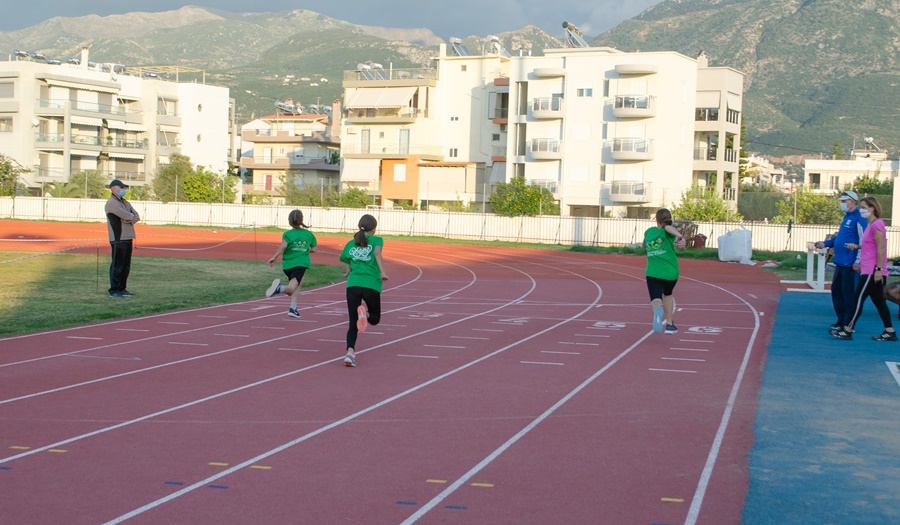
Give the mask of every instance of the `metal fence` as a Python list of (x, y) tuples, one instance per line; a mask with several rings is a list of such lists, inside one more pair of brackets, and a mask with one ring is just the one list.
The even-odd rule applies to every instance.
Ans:
[[(640, 243), (647, 228), (656, 223), (650, 219), (636, 219), (544, 216), (538, 217), (505, 217), (489, 214), (453, 212), (433, 212), (375, 208), (363, 209), (303, 207), (305, 221), (315, 232), (354, 232), (360, 215), (368, 212), (378, 218), (378, 232), (387, 235), (420, 236), (475, 240), (491, 240), (526, 243), (605, 246)], [(225, 204), (167, 203), (152, 201), (131, 201), (145, 224), (203, 226), (228, 228), (269, 227), (288, 228), (287, 217), (293, 206)], [(732, 230), (747, 229), (751, 231), (753, 250), (807, 252), (807, 241), (819, 240), (836, 231), (837, 226), (813, 225), (794, 225), (789, 232), (787, 225), (758, 222), (696, 222), (697, 232), (706, 236), (706, 247), (718, 248), (718, 237)], [(0, 197), (0, 218), (34, 220), (105, 222), (104, 200), (28, 197)], [(900, 257), (900, 227), (890, 227), (888, 231), (888, 257)]]

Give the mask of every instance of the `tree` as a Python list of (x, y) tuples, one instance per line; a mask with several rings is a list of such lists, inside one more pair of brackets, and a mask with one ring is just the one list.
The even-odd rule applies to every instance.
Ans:
[(701, 221), (737, 221), (742, 220), (742, 216), (729, 208), (714, 187), (703, 188), (695, 185), (682, 193), (680, 203), (672, 207), (672, 214), (680, 220)]
[(560, 211), (558, 204), (549, 190), (535, 185), (527, 185), (523, 177), (515, 177), (508, 183), (498, 183), (495, 187), (490, 199), (491, 206), (495, 214), (503, 216), (521, 216), (558, 215)]
[(18, 189), (23, 189), (23, 185), (19, 181), (19, 177), (23, 174), (32, 171), (23, 167), (10, 157), (0, 154), (0, 196), (15, 196)]
[(346, 190), (345, 190), (340, 194), (340, 198), (338, 204), (339, 207), (355, 208), (364, 208), (371, 203), (371, 198), (362, 188), (351, 188)]
[(778, 215), (774, 218), (774, 222), (781, 223), (787, 223), (794, 218), (794, 211), (796, 205), (796, 224), (818, 224), (823, 225), (838, 224), (843, 219), (843, 215), (834, 196), (828, 194), (816, 193), (799, 188), (792, 199), (787, 199), (778, 203)]
[(834, 160), (840, 160), (841, 158), (841, 145), (839, 141), (835, 141), (833, 148), (832, 155)]
[(109, 191), (107, 186), (108, 182), (97, 170), (82, 170), (71, 175), (68, 182), (51, 184), (48, 190), (51, 196), (59, 198), (103, 198), (109, 195)]
[(161, 165), (152, 184), (155, 195), (163, 202), (181, 201), (210, 203), (223, 202), (233, 203), (236, 195), (235, 184), (235, 178), (222, 174), (217, 174), (199, 166), (195, 170), (192, 166), (189, 157), (179, 154), (172, 154), (168, 164)]
[(885, 181), (878, 178), (877, 175), (871, 175), (866, 174), (857, 178), (848, 188), (856, 191), (860, 196), (865, 195), (893, 195), (893, 180)]

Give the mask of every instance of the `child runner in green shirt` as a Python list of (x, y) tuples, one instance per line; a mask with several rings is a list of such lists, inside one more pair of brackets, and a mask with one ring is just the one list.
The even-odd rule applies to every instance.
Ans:
[(311, 265), (310, 253), (315, 252), (317, 241), (314, 235), (303, 222), (303, 213), (296, 209), (289, 213), (288, 219), (292, 229), (284, 232), (282, 236), (282, 241), (275, 253), (268, 261), (269, 267), (273, 266), (278, 257), (282, 255), (282, 268), (289, 281), (286, 286), (281, 284), (281, 280), (276, 278), (266, 292), (266, 298), (277, 294), (284, 293), (291, 297), (291, 303), (288, 315), (295, 318), (300, 318), (301, 316), (297, 308), (297, 296), (296, 292), (299, 288), (306, 271)]
[(673, 221), (671, 211), (663, 208), (657, 211), (656, 216), (657, 226), (648, 228), (644, 235), (643, 245), (646, 250), (647, 261), (646, 278), (653, 314), (653, 331), (660, 334), (665, 327), (665, 334), (672, 334), (677, 333), (677, 328), (674, 324), (673, 317), (675, 301), (673, 295), (673, 291), (679, 277), (679, 268), (675, 248), (684, 248), (686, 239), (672, 225)]
[(380, 322), (381, 310), (381, 294), (383, 281), (388, 280), (382, 257), (383, 239), (375, 234), (377, 222), (374, 216), (365, 213), (358, 222), (358, 229), (353, 239), (347, 243), (340, 255), (340, 261), (348, 265), (346, 297), (349, 317), (349, 325), (346, 337), (346, 354), (343, 363), (349, 367), (356, 367), (355, 349), (358, 333), (366, 330), (368, 324), (376, 325)]

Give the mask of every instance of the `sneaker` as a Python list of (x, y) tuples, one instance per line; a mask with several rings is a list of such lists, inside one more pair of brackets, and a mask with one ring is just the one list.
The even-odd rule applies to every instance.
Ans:
[(349, 354), (348, 353), (343, 360), (345, 366), (350, 367), (356, 367), (357, 365), (355, 358), (355, 356)]
[(368, 325), (367, 321), (368, 315), (367, 309), (365, 305), (361, 304), (357, 309), (358, 317), (357, 324), (357, 328), (359, 332), (364, 332)]
[(134, 295), (134, 294), (126, 290), (122, 290), (124, 291), (119, 292), (122, 297), (133, 297)]
[(663, 308), (660, 306), (654, 308), (653, 313), (653, 331), (656, 333), (662, 333), (664, 326), (664, 313)]
[(115, 291), (117, 292), (109, 292), (109, 297), (114, 298), (122, 298), (124, 297), (121, 292)]
[(852, 333), (842, 328), (832, 333), (835, 338), (843, 340), (852, 340)]
[(898, 341), (898, 337), (896, 332), (883, 331), (880, 335), (871, 337), (875, 341)]
[(297, 309), (291, 308), (290, 308), (288, 312), (288, 315), (295, 318), (300, 318), (301, 316)]
[(271, 297), (279, 293), (279, 289), (281, 288), (280, 279), (276, 279), (272, 283), (270, 287), (266, 290), (265, 297)]
[(666, 324), (664, 333), (667, 334), (674, 334), (678, 332), (678, 331), (677, 327), (673, 324)]
[(829, 329), (829, 333), (833, 333), (841, 329), (843, 325), (840, 322), (830, 325)]

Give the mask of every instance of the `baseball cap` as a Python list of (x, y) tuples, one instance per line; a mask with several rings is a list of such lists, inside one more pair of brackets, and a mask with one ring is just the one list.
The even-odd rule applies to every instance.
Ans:
[(847, 191), (842, 192), (839, 197), (839, 200), (847, 200), (849, 199), (858, 202), (858, 197), (857, 193), (851, 190), (847, 190)]
[(116, 186), (123, 188), (129, 188), (129, 186), (118, 179), (114, 179), (109, 183), (109, 187)]

